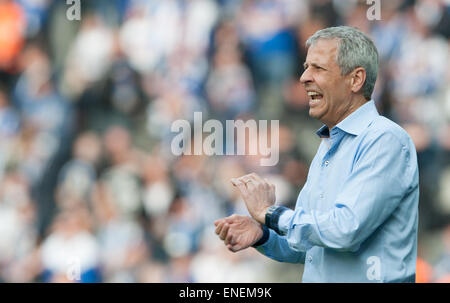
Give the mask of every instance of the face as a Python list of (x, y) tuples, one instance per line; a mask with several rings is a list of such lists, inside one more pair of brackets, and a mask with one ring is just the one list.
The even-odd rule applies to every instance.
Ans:
[(336, 61), (339, 41), (335, 39), (320, 39), (313, 45), (309, 47), (306, 60), (304, 65), (305, 70), (300, 79), (300, 81), (308, 93), (310, 110), (309, 111), (310, 116), (319, 120), (326, 124), (330, 129), (345, 118), (352, 110), (352, 104), (351, 73), (347, 75), (341, 75), (341, 71)]

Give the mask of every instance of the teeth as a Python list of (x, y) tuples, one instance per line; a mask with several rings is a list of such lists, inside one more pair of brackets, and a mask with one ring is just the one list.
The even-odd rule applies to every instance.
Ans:
[(308, 96), (319, 96), (320, 94), (316, 92), (308, 92)]

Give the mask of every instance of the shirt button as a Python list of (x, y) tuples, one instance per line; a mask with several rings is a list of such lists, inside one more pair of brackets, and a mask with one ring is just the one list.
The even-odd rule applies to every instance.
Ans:
[(329, 165), (329, 161), (327, 161), (329, 160), (325, 161), (324, 165), (325, 163), (325, 166), (328, 166)]
[(308, 262), (310, 262), (311, 264), (312, 260), (312, 256), (309, 255), (308, 258)]
[(320, 197), (321, 198), (325, 197), (324, 196), (321, 192)]

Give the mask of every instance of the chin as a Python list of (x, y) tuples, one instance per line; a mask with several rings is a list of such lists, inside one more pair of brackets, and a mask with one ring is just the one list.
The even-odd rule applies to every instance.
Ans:
[(309, 116), (313, 118), (318, 119), (322, 116), (316, 109), (312, 109), (310, 108), (309, 112)]

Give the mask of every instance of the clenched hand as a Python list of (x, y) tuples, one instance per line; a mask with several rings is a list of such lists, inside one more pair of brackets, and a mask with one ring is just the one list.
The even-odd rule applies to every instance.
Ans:
[(216, 227), (216, 233), (225, 244), (230, 251), (235, 252), (245, 249), (251, 246), (257, 242), (263, 235), (262, 226), (257, 222), (253, 219), (247, 216), (235, 215), (231, 216), (217, 220), (214, 223)]
[(268, 208), (275, 203), (275, 186), (268, 181), (267, 179), (263, 179), (255, 173), (253, 173), (237, 178), (231, 180), (232, 184), (236, 186), (240, 191), (244, 201), (250, 214), (254, 219), (262, 224), (266, 223), (265, 222), (265, 215)]

